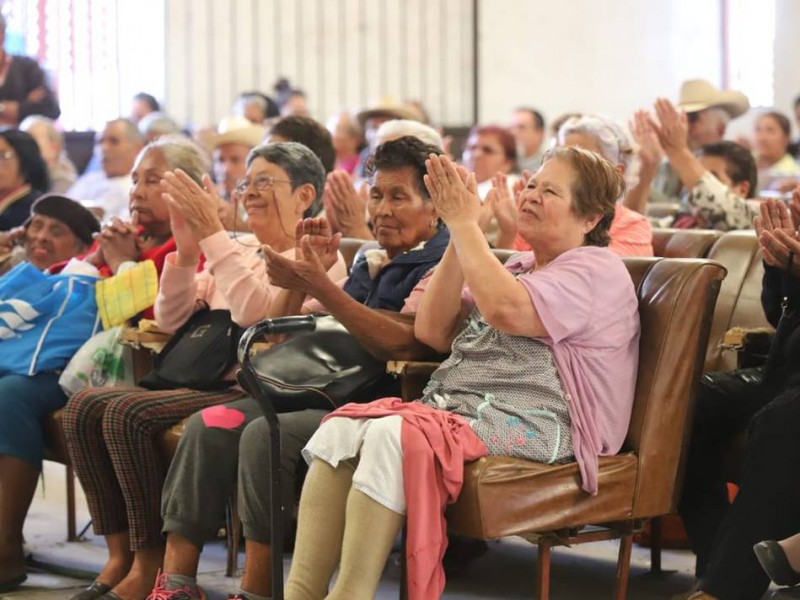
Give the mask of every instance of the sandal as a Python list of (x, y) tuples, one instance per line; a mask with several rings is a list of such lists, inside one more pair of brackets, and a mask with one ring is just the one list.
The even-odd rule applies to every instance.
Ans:
[(84, 590), (70, 598), (70, 600), (97, 600), (109, 592), (112, 588), (108, 585), (98, 581), (94, 581), (91, 585)]

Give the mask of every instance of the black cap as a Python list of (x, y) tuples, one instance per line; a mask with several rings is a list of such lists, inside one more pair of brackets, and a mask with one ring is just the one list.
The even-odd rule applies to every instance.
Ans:
[(88, 246), (93, 242), (93, 233), (100, 231), (100, 225), (96, 217), (85, 207), (78, 202), (67, 197), (55, 194), (47, 194), (42, 196), (33, 203), (30, 215), (39, 214), (59, 220), (69, 227), (74, 234)]

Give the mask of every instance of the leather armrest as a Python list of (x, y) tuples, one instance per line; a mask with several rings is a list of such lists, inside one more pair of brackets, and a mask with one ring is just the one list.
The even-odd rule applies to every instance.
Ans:
[(439, 367), (440, 362), (402, 361), (395, 361), (391, 360), (387, 361), (386, 372), (400, 379), (401, 387), (401, 394), (404, 401), (412, 401), (420, 398), (423, 390), (429, 379), (431, 374)]

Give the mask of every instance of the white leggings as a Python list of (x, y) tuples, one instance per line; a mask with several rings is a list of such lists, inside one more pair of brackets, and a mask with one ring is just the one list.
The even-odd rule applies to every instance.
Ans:
[(336, 469), (340, 461), (358, 457), (358, 463), (353, 476), (353, 486), (377, 502), (395, 512), (404, 515), (406, 511), (403, 474), (401, 435), (403, 418), (397, 414), (378, 418), (355, 418), (333, 417), (324, 422), (309, 441), (303, 451), (304, 458), (310, 464), (313, 458), (320, 458)]

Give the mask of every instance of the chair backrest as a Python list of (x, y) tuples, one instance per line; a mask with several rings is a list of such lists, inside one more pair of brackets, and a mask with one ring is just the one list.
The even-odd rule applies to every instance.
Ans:
[(739, 326), (749, 328), (770, 326), (764, 315), (760, 299), (762, 285), (763, 267), (758, 241), (753, 230), (728, 232), (717, 241), (709, 252), (708, 258), (721, 263), (727, 270), (727, 276), (721, 287), (717, 304), (713, 318), (705, 362), (705, 371), (725, 371), (735, 369), (737, 359), (735, 352), (722, 350), (719, 345), (726, 331), (733, 327)]
[(667, 514), (674, 509), (680, 487), (678, 480), (688, 438), (689, 425), (703, 364), (714, 306), (726, 270), (721, 264), (699, 259), (624, 259), (637, 289), (641, 327), (639, 366), (633, 410), (625, 447), (638, 453), (639, 470), (634, 499), (633, 518)]
[(724, 233), (714, 230), (693, 229), (655, 228), (653, 232), (653, 248), (655, 256), (669, 258), (705, 258), (713, 245)]
[(340, 251), (345, 261), (348, 271), (349, 272), (356, 259), (359, 249), (370, 240), (366, 240), (355, 238), (343, 237), (340, 242)]

